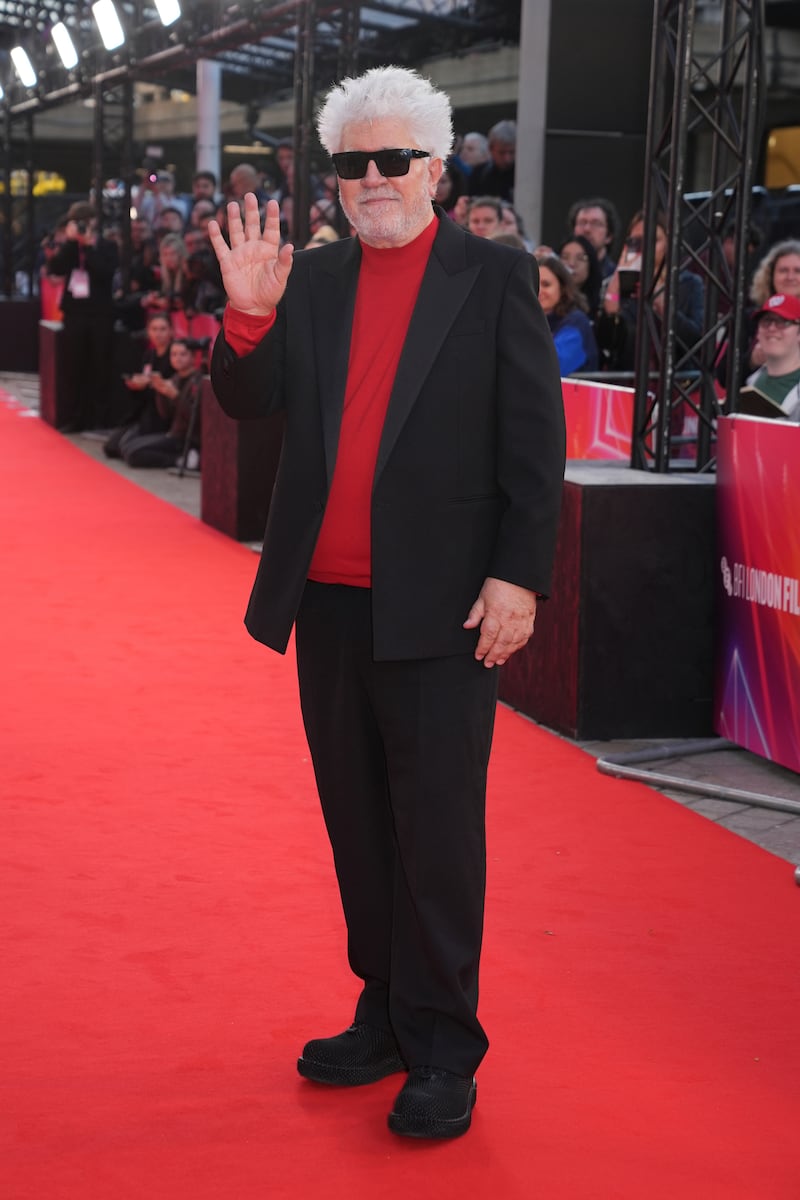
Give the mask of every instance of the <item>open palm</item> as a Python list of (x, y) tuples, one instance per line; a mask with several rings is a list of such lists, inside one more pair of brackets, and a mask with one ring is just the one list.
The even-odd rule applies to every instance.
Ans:
[(227, 244), (216, 221), (209, 222), (209, 236), (220, 265), (223, 284), (231, 305), (238, 310), (253, 315), (267, 316), (272, 313), (283, 295), (292, 266), (293, 247), (289, 244), (280, 246), (280, 212), (278, 203), (273, 199), (268, 202), (264, 229), (262, 233), (257, 198), (252, 192), (244, 196), (244, 224), (238, 206), (235, 202), (228, 205), (228, 231), (231, 245)]

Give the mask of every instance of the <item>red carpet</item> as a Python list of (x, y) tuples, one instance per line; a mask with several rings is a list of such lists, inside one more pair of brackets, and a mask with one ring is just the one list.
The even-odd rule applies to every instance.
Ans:
[(3, 678), (0, 1024), (0, 1196), (5, 1200), (262, 1200), (297, 1197), (516, 1200), (798, 1200), (799, 971), (800, 897), (790, 866), (642, 786), (598, 775), (591, 758), (505, 709), (499, 715), (489, 797), (490, 869), (481, 1013), (493, 1043), (482, 1070), (472, 1132), (452, 1145), (405, 1143), (384, 1128), (397, 1079), (347, 1093), (317, 1088), (298, 1079), (293, 1062), (306, 1036), (334, 1032), (348, 1021), (353, 999), (334, 881), (297, 710), (293, 665), (251, 642), (240, 621), (257, 560), (246, 550), (95, 463), (40, 422), (0, 398), (0, 618)]

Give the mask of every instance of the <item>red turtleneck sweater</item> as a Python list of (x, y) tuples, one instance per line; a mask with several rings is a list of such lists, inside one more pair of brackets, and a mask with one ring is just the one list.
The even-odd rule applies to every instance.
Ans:
[[(341, 429), (333, 479), (321, 529), (308, 575), (314, 581), (368, 587), (371, 583), (371, 493), (379, 445), (394, 379), (418, 292), (438, 226), (435, 218), (417, 238), (401, 248), (377, 249), (362, 243), (362, 260), (359, 275)], [(225, 336), (232, 349), (240, 354), (249, 353), (273, 324), (274, 318), (254, 318), (227, 308), (224, 321)]]

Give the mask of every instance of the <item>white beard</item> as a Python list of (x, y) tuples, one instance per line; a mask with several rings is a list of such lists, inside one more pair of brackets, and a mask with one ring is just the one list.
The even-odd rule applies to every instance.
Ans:
[[(340, 202), (346, 217), (361, 239), (368, 244), (379, 246), (405, 244), (419, 234), (429, 221), (432, 211), (427, 179), (424, 175), (420, 180), (420, 187), (417, 193), (403, 195), (393, 190), (385, 193), (387, 204), (379, 206), (357, 202), (349, 207), (340, 194)], [(377, 194), (366, 191), (361, 194), (374, 202)]]

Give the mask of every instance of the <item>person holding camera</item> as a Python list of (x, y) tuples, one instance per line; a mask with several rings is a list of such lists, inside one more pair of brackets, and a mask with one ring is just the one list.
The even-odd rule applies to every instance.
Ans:
[[(639, 211), (631, 218), (616, 271), (609, 278), (603, 298), (602, 311), (596, 325), (597, 338), (606, 370), (632, 371), (634, 367), (635, 337), (641, 287), (641, 270), (645, 231), (643, 211)], [(688, 269), (679, 272), (675, 327), (679, 349), (694, 346), (701, 336), (704, 316), (704, 295), (702, 279)], [(663, 317), (664, 297), (664, 263), (667, 245), (667, 223), (664, 214), (657, 214), (653, 276), (655, 284), (652, 299), (652, 307), (658, 321)]]
[(90, 203), (77, 202), (68, 209), (62, 246), (47, 260), (47, 273), (64, 279), (61, 307), (63, 314), (64, 373), (68, 419), (61, 427), (62, 432), (75, 432), (102, 427), (108, 421), (108, 404), (111, 388), (113, 315), (112, 308), (112, 286), (118, 263), (118, 248), (114, 242), (103, 237), (99, 231), (96, 211)]

